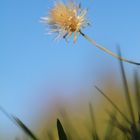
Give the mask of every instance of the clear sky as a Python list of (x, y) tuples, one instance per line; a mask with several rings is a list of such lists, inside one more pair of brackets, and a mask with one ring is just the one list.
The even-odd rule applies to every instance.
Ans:
[[(103, 71), (107, 71), (110, 69), (115, 69), (119, 67), (116, 59), (101, 51), (96, 48), (86, 40), (80, 36), (75, 44), (73, 42), (71, 38), (68, 43), (63, 40), (55, 42), (54, 40), (54, 36), (45, 35), (45, 26), (40, 21), (40, 17), (47, 15), (48, 8), (52, 7), (54, 2), (53, 0), (4, 0), (0, 2), (0, 46), (0, 105), (4, 107), (9, 112), (19, 117), (29, 125), (31, 120), (31, 115), (36, 115), (37, 109), (41, 109), (40, 104), (42, 101), (50, 103), (55, 95), (50, 94), (49, 91), (54, 91), (65, 86), (65, 89), (77, 89), (97, 82), (98, 77)], [(89, 9), (87, 16), (92, 25), (82, 31), (102, 45), (115, 52), (116, 50), (116, 44), (120, 44), (124, 57), (140, 62), (140, 0), (131, 1), (133, 0), (119, 0), (115, 1), (111, 0), (81, 0), (82, 7)], [(15, 128), (12, 124), (5, 116), (0, 113), (0, 131), (4, 133), (4, 129), (11, 128)], [(69, 96), (73, 98), (72, 92), (68, 92), (63, 96)], [(128, 69), (135, 66), (126, 64)]]

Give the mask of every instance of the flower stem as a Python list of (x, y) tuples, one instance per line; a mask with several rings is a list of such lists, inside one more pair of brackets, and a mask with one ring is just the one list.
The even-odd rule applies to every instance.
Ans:
[(119, 56), (111, 51), (105, 48), (98, 44), (93, 40), (86, 35), (80, 30), (79, 29), (79, 33), (90, 42), (95, 46), (101, 50), (102, 50), (107, 53), (116, 58), (125, 62), (137, 65), (140, 65), (140, 63), (135, 62), (130, 60), (128, 60), (120, 56)]

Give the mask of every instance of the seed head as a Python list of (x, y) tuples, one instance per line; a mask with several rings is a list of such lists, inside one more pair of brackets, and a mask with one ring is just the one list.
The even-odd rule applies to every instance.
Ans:
[(43, 17), (42, 19), (44, 23), (48, 25), (50, 30), (49, 32), (52, 33), (56, 33), (59, 35), (56, 37), (61, 38), (66, 38), (70, 37), (74, 32), (74, 42), (76, 41), (77, 37), (77, 33), (88, 24), (87, 19), (86, 21), (85, 16), (87, 12), (87, 10), (83, 10), (73, 2), (69, 2), (68, 4), (64, 4), (63, 2), (57, 2), (50, 10), (48, 16)]

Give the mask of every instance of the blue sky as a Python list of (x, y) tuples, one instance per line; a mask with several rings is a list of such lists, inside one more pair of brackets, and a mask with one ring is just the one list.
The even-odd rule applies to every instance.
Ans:
[[(45, 35), (45, 26), (40, 21), (40, 17), (47, 15), (48, 8), (52, 6), (54, 2), (49, 0), (35, 0), (37, 1), (29, 0), (5, 0), (0, 2), (0, 14), (1, 20), (0, 24), (1, 28), (0, 35), (1, 36), (0, 43), (0, 105), (4, 107), (9, 112), (19, 117), (31, 126), (31, 115), (37, 113), (37, 109), (40, 109), (39, 105), (42, 101), (42, 100), (49, 103), (55, 95), (48, 92), (61, 87), (65, 87), (65, 90), (69, 89), (76, 90), (82, 87), (85, 87), (97, 82), (97, 84), (101, 74), (106, 72), (110, 69), (118, 69), (118, 63), (116, 59), (101, 51), (96, 48), (86, 40), (80, 36), (75, 44), (73, 42), (71, 38), (68, 44), (64, 39), (56, 42), (54, 40), (54, 36)], [(133, 1), (123, 0), (111, 1), (113, 0), (82, 0), (81, 3), (83, 8), (88, 8), (89, 10), (87, 16), (92, 25), (82, 31), (102, 45), (115, 52), (116, 50), (116, 44), (120, 44), (123, 55), (125, 58), (134, 60), (140, 62), (140, 19), (139, 15), (140, 11), (140, 1), (138, 0)], [(0, 122), (2, 122), (0, 129), (4, 132), (3, 128), (16, 128), (4, 116), (0, 117)], [(132, 65), (125, 64), (128, 71), (135, 67)], [(68, 92), (63, 95), (73, 98), (72, 92)]]

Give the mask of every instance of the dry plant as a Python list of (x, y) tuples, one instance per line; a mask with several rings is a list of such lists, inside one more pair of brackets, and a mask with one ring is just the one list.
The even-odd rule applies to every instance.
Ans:
[(40, 19), (45, 23), (45, 24), (49, 26), (50, 32), (49, 30), (50, 35), (52, 33), (58, 33), (57, 38), (63, 38), (67, 39), (72, 36), (73, 33), (74, 35), (74, 42), (76, 42), (77, 36), (78, 32), (79, 33), (86, 39), (91, 43), (98, 48), (103, 51), (120, 60), (133, 64), (140, 65), (140, 63), (135, 62), (130, 60), (128, 60), (120, 56), (105, 48), (101, 45), (100, 45), (93, 40), (85, 34), (82, 32), (82, 28), (84, 28), (89, 24), (86, 18), (87, 10), (85, 10), (81, 9), (81, 6), (77, 6), (75, 3), (70, 1), (66, 4), (62, 2), (58, 1), (60, 2), (56, 2), (53, 8), (50, 9), (48, 16), (45, 16)]

